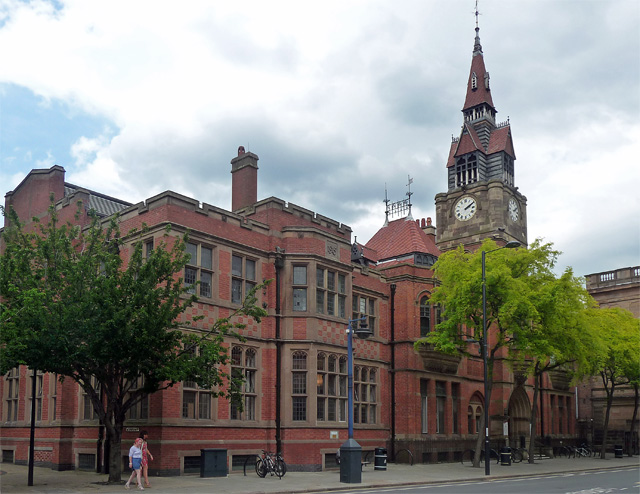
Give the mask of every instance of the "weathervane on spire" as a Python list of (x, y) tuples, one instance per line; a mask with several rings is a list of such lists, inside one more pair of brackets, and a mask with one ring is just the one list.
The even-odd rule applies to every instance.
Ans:
[(476, 26), (475, 28), (476, 34), (474, 46), (474, 53), (473, 51), (474, 56), (478, 54), (482, 54), (482, 49), (479, 36), (479, 15), (481, 15), (478, 10), (478, 0), (476, 0), (475, 5), (476, 6), (474, 14), (476, 18)]
[(411, 208), (412, 206), (411, 201), (411, 197), (413, 193), (411, 191), (410, 186), (413, 182), (413, 179), (408, 174), (408, 182), (407, 187), (408, 185), (408, 191), (406, 194), (408, 198), (408, 217), (411, 217)]

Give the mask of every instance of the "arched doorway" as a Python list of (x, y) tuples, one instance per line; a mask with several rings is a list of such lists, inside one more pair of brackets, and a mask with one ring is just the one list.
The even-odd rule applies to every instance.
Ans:
[(508, 407), (509, 425), (509, 445), (512, 447), (526, 447), (526, 442), (530, 436), (529, 429), (531, 406), (529, 398), (523, 386), (518, 386), (512, 393), (510, 398)]

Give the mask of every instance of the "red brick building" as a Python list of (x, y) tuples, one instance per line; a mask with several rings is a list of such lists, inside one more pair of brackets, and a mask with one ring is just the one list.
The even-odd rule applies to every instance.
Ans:
[[(483, 406), (483, 367), (481, 358), (458, 359), (425, 349), (418, 354), (412, 344), (433, 329), (440, 316), (439, 308), (429, 302), (435, 283), (432, 266), (441, 252), (461, 244), (472, 250), (487, 236), (503, 244), (514, 239), (526, 244), (526, 198), (514, 187), (514, 151), (509, 122), (497, 123), (477, 31), (463, 114), (464, 124), (460, 137), (453, 140), (448, 164), (448, 192), (436, 195), (438, 232), (429, 219), (413, 220), (408, 206), (405, 216), (389, 221), (363, 246), (352, 241), (350, 228), (334, 219), (273, 197), (257, 201), (258, 156), (241, 148), (232, 160), (232, 211), (168, 191), (134, 205), (65, 182), (63, 167), (32, 171), (17, 188), (6, 195), (6, 206), (13, 206), (22, 218), (45, 214), (51, 192), (63, 219), (72, 218), (78, 201), (106, 216), (120, 213), (122, 232), (147, 223), (150, 248), (168, 224), (176, 235), (189, 229), (192, 260), (184, 269), (184, 282), (197, 284), (199, 300), (184, 317), (203, 315), (206, 321), (225, 316), (239, 304), (247, 290), (264, 279), (276, 280), (258, 295), (270, 314), (259, 324), (249, 324), (243, 332), (247, 342), (229, 341), (232, 367), (246, 376), (243, 412), (187, 382), (151, 396), (130, 414), (123, 439), (123, 456), (130, 440), (142, 429), (149, 431), (153, 473), (166, 475), (198, 471), (201, 448), (227, 448), (230, 466), (236, 468), (261, 449), (282, 450), (290, 469), (316, 470), (334, 466), (334, 455), (347, 436), (347, 327), (349, 319), (366, 315), (374, 336), (366, 340), (354, 339), (354, 436), (365, 452), (387, 446), (390, 456), (406, 462), (409, 450), (416, 462), (453, 461), (474, 445)], [(79, 388), (69, 380), (59, 384), (52, 375), (37, 376), (36, 463), (58, 469), (99, 467), (103, 431)], [(490, 411), (492, 440), (496, 446), (506, 443), (519, 446), (527, 435), (533, 387), (524, 377), (515, 375), (503, 361), (497, 363)], [(27, 463), (31, 380), (25, 367), (12, 371), (2, 379), (2, 460)], [(544, 378), (538, 433), (556, 441), (572, 438), (575, 431), (574, 395), (566, 380)]]

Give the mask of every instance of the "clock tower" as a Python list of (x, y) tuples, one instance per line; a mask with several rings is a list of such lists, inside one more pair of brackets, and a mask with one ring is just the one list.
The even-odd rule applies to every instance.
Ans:
[(448, 192), (436, 194), (437, 247), (444, 252), (461, 244), (468, 250), (475, 250), (485, 238), (492, 238), (501, 243), (515, 240), (526, 246), (527, 237), (526, 197), (520, 193), (515, 185), (514, 170), (515, 155), (509, 121), (496, 123), (496, 111), (492, 99), (489, 75), (485, 68), (478, 26), (476, 21), (476, 33), (471, 67), (464, 106), (462, 110), (464, 120), (459, 137), (453, 137), (447, 165)]

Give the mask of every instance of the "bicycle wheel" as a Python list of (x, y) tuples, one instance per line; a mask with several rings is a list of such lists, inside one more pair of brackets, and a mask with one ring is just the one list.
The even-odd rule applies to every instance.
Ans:
[(516, 449), (512, 449), (512, 459), (513, 463), (518, 463), (522, 462), (523, 458), (523, 454), (521, 449), (519, 448), (514, 448)]
[(267, 471), (267, 467), (263, 459), (259, 457), (258, 457), (256, 461), (256, 465), (255, 466), (257, 475), (262, 478), (266, 477)]
[(280, 478), (282, 478), (286, 473), (286, 465), (284, 461), (285, 460), (283, 460), (279, 458), (275, 460), (274, 470), (276, 475)]

